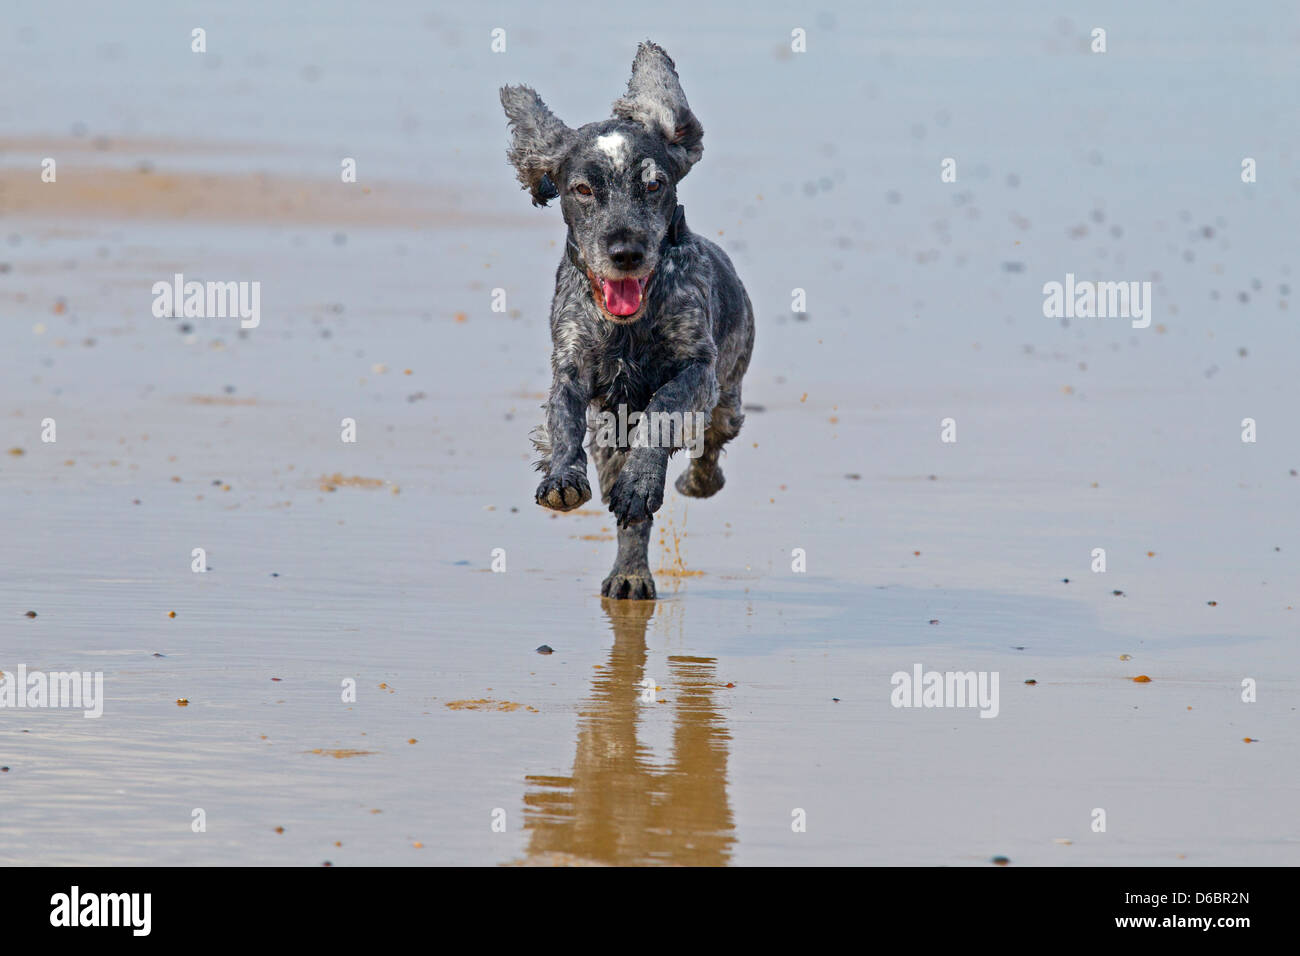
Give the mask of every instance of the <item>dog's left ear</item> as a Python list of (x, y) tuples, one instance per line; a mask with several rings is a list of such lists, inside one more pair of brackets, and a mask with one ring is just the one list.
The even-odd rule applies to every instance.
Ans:
[(634, 121), (663, 136), (676, 166), (675, 177), (679, 181), (702, 156), (702, 126), (689, 107), (671, 57), (658, 45), (648, 41), (640, 44), (633, 65), (627, 93), (613, 104), (613, 116)]

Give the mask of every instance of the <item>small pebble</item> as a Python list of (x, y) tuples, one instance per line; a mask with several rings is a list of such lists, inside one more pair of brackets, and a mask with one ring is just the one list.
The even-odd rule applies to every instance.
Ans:
[(1140, 675), (1132, 678), (1133, 682), (1142, 683), (1146, 683), (1151, 682), (1151, 677), (1144, 675)]
[(1005, 866), (1009, 864), (1010, 862), (1009, 858), (1002, 856), (994, 856), (991, 861), (994, 865)]
[(548, 645), (544, 644), (535, 649), (538, 654), (548, 655), (553, 653), (553, 649)]
[(28, 610), (25, 615), (28, 619), (37, 617), (37, 612)]

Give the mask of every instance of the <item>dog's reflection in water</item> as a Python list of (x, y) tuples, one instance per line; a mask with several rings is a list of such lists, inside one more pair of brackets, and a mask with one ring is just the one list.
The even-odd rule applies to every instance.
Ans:
[[(606, 666), (595, 674), (590, 699), (580, 712), (576, 754), (571, 777), (527, 776), (524, 825), (529, 834), (528, 855), (535, 862), (638, 864), (724, 865), (729, 862), (734, 841), (734, 821), (727, 797), (726, 776), (729, 735), (717, 710), (716, 660), (709, 658), (667, 657), (667, 674), (646, 674), (645, 633), (657, 605), (651, 601), (605, 600), (601, 602), (616, 637)], [(674, 718), (670, 754), (659, 762), (637, 739), (638, 722), (645, 708), (670, 707)], [(654, 694), (655, 703), (641, 702), (642, 682), (648, 676), (663, 688)]]

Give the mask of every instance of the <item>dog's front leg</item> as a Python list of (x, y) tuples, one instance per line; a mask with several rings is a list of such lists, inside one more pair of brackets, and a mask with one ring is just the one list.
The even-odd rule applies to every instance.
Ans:
[[(718, 400), (719, 387), (716, 378), (714, 361), (712, 357), (690, 363), (675, 377), (657, 390), (649, 402), (639, 425), (636, 440), (610, 493), (609, 510), (617, 517), (620, 528), (645, 521), (662, 506), (668, 459), (672, 450), (690, 444), (687, 423), (693, 423), (698, 412), (706, 422)], [(676, 431), (665, 425), (672, 420), (683, 423)]]
[(592, 393), (590, 381), (582, 376), (575, 365), (559, 364), (555, 368), (547, 413), (547, 425), (551, 446), (547, 475), (539, 485), (536, 494), (537, 503), (552, 510), (567, 511), (577, 508), (592, 497), (587, 475), (587, 460), (583, 445), (588, 428), (586, 416)]

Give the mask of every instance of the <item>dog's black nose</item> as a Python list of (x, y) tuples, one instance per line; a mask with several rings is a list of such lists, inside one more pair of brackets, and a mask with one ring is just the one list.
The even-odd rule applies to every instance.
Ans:
[(630, 241), (617, 241), (609, 245), (608, 254), (611, 261), (618, 269), (630, 271), (638, 268), (645, 262), (645, 248), (642, 243)]

